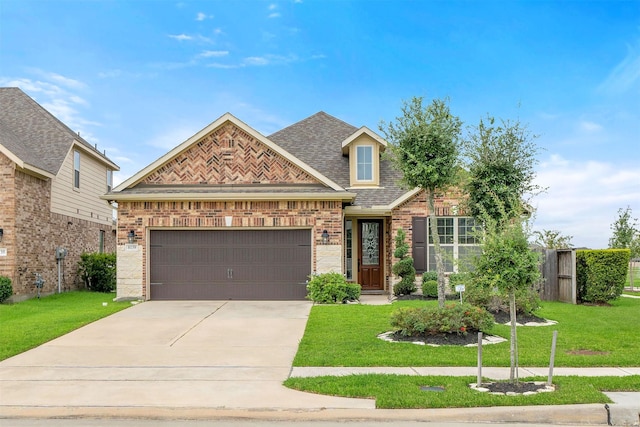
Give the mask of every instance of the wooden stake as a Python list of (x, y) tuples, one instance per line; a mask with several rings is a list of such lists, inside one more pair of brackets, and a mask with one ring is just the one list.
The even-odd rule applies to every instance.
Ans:
[(548, 378), (547, 385), (550, 386), (552, 385), (552, 381), (554, 365), (556, 346), (558, 332), (556, 329), (553, 333), (552, 344), (551, 352), (550, 363)]
[(478, 332), (478, 348), (477, 363), (478, 367), (477, 382), (477, 386), (481, 388), (482, 382), (482, 346), (483, 334), (482, 332)]

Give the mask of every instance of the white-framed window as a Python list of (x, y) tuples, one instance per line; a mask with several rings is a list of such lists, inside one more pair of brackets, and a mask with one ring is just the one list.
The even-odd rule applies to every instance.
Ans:
[[(443, 261), (446, 272), (456, 272), (462, 270), (471, 269), (473, 257), (480, 254), (480, 247), (477, 234), (481, 228), (473, 217), (437, 217), (437, 223), (440, 247), (443, 253)], [(414, 217), (412, 222), (413, 233), (413, 248), (414, 266), (418, 272), (431, 271), (436, 271), (435, 251), (430, 228), (430, 217)]]
[(357, 169), (356, 176), (357, 181), (373, 181), (373, 146), (369, 145), (356, 146), (356, 165)]
[(74, 173), (73, 180), (74, 188), (79, 189), (80, 187), (80, 152), (78, 151), (74, 151)]
[(345, 221), (345, 274), (347, 280), (353, 280), (353, 221), (349, 219)]
[(107, 169), (106, 174), (107, 192), (111, 191), (113, 183), (113, 171), (109, 169)]

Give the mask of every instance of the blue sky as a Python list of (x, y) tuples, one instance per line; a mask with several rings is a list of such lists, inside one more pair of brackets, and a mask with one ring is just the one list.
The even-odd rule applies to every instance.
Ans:
[(640, 1), (174, 1), (59, 1), (1, 0), (0, 5), (0, 86), (18, 86), (122, 166), (113, 179), (119, 183), (228, 111), (266, 135), (322, 110), (358, 127), (365, 125), (377, 131), (380, 120), (390, 121), (400, 114), (402, 101), (418, 95), (426, 98), (449, 97), (451, 110), (470, 126), (487, 115), (526, 122), (541, 149), (536, 181), (549, 190), (531, 200), (537, 211), (533, 229), (556, 229), (573, 236), (574, 246), (606, 247), (618, 209), (631, 206), (635, 217), (640, 217)]

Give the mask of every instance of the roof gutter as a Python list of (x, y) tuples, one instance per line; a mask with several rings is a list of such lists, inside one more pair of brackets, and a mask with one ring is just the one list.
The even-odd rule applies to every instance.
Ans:
[(110, 201), (249, 201), (282, 200), (328, 200), (352, 201), (356, 196), (356, 194), (347, 192), (329, 193), (306, 193), (302, 192), (290, 193), (266, 193), (262, 194), (248, 193), (145, 193), (122, 193), (116, 192), (102, 195), (99, 198)]

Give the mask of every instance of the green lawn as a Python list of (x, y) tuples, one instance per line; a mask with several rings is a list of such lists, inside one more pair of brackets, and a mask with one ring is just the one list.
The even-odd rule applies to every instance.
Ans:
[[(640, 391), (640, 376), (616, 377), (554, 377), (553, 382), (557, 390), (551, 393), (541, 393), (530, 396), (496, 396), (470, 389), (468, 385), (476, 381), (476, 377), (422, 376), (410, 376), (370, 374), (335, 377), (289, 378), (284, 385), (297, 390), (337, 396), (360, 398), (375, 398), (377, 408), (403, 409), (410, 408), (479, 407), (498, 406), (547, 405), (601, 403), (612, 402), (600, 391)], [(444, 392), (422, 391), (421, 386), (444, 386)], [(546, 378), (526, 378), (521, 381), (535, 380), (546, 382)]]
[[(633, 286), (636, 288), (640, 288), (640, 267), (635, 267), (633, 270)], [(626, 289), (630, 289), (631, 285), (631, 269), (627, 274), (625, 286)]]
[[(391, 330), (389, 319), (391, 312), (400, 306), (414, 306), (422, 304), (435, 304), (436, 302), (404, 301), (382, 306), (354, 305), (317, 305), (313, 307), (305, 332), (294, 361), (294, 366), (476, 366), (478, 349), (452, 346), (433, 347), (402, 343), (385, 342), (375, 337), (380, 333)], [(558, 325), (542, 327), (518, 327), (519, 366), (548, 366), (553, 331), (558, 329), (558, 336), (555, 365), (566, 367), (611, 366), (635, 366), (639, 365), (640, 341), (637, 337), (640, 329), (640, 299), (620, 298), (609, 307), (573, 305), (556, 302), (545, 302), (536, 314), (544, 318), (559, 321)], [(509, 342), (483, 346), (483, 366), (509, 366)], [(508, 338), (510, 329), (504, 325), (497, 325), (489, 332)]]
[[(18, 303), (0, 305), (0, 350), (0, 361), (35, 347), (94, 321), (131, 306), (131, 302), (112, 302), (114, 294), (110, 293), (76, 292), (69, 292), (53, 295), (39, 299), (35, 298)], [(103, 306), (106, 301), (107, 305)]]

